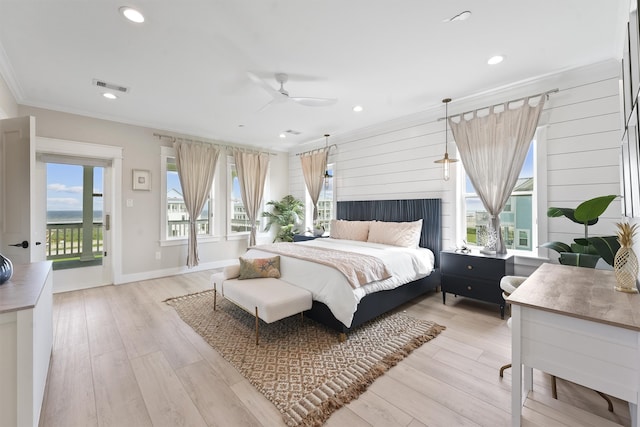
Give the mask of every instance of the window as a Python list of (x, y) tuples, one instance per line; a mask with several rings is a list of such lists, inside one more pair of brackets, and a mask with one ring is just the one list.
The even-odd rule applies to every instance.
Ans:
[[(174, 150), (172, 148), (162, 147), (162, 167), (164, 178), (164, 199), (162, 240), (180, 240), (188, 238), (189, 228), (189, 217), (184, 200), (183, 193), (177, 170)], [(211, 236), (213, 233), (213, 190), (214, 186), (212, 185), (211, 193), (197, 220), (197, 234), (200, 236)]]
[[(229, 188), (228, 192), (229, 196), (229, 211), (228, 234), (245, 234), (251, 232), (251, 227), (242, 198), (239, 180), (236, 167), (235, 162), (232, 156), (227, 156), (227, 164)], [(269, 183), (269, 173), (267, 173), (261, 208), (256, 219), (256, 225), (261, 232), (263, 228), (261, 223), (262, 219), (261, 213), (264, 209), (265, 202), (269, 197), (268, 193)]]
[[(537, 236), (536, 221), (535, 191), (537, 187), (536, 182), (535, 164), (536, 143), (534, 139), (530, 146), (516, 185), (500, 216), (502, 235), (506, 248), (532, 252), (535, 248), (531, 236)], [(469, 245), (484, 246), (487, 242), (490, 219), (474, 189), (468, 176), (464, 173), (465, 182), (464, 195), (464, 205), (465, 211), (463, 217), (465, 233), (463, 237)]]
[[(104, 247), (103, 218), (103, 195), (104, 167), (99, 166), (48, 162), (46, 166), (47, 182), (47, 211), (46, 216), (47, 222), (45, 247), (47, 260), (52, 260), (54, 270), (101, 265)], [(91, 208), (88, 212), (84, 209)]]
[(312, 230), (316, 224), (323, 226), (326, 233), (330, 233), (330, 227), (331, 221), (334, 217), (334, 164), (327, 164), (327, 175), (324, 180), (322, 189), (319, 196), (317, 206), (318, 216), (314, 224), (313, 219), (313, 208), (311, 198), (307, 190), (305, 192), (305, 207), (305, 226), (307, 230)]

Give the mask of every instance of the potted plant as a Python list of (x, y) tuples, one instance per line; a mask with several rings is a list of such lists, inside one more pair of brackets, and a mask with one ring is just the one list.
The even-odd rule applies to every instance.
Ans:
[(585, 237), (574, 239), (574, 243), (570, 244), (554, 241), (545, 243), (540, 246), (554, 250), (560, 254), (559, 260), (560, 264), (594, 268), (601, 257), (609, 265), (613, 266), (615, 254), (620, 246), (616, 236), (588, 237), (588, 227), (597, 223), (600, 216), (617, 196), (609, 195), (594, 198), (583, 202), (576, 209), (551, 207), (547, 211), (547, 217), (560, 217), (564, 216), (576, 223), (584, 225)]
[(304, 216), (304, 203), (298, 199), (291, 195), (286, 195), (279, 201), (270, 201), (266, 204), (272, 206), (271, 212), (263, 211), (262, 216), (267, 218), (267, 223), (264, 231), (269, 231), (272, 225), (276, 224), (279, 228), (273, 241), (289, 242), (293, 241), (293, 237), (296, 227)]

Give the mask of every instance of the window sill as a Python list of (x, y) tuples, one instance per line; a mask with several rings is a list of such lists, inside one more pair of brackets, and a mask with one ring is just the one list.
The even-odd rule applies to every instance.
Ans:
[[(237, 233), (227, 234), (226, 236), (226, 240), (231, 241), (241, 240), (244, 239), (248, 239), (250, 232), (239, 232)], [(256, 236), (257, 241), (266, 238), (264, 237), (269, 237), (269, 233), (259, 232), (258, 232)]]
[[(180, 239), (172, 239), (160, 240), (158, 244), (162, 247), (177, 246), (188, 245), (188, 238), (182, 238)], [(219, 236), (202, 236), (197, 239), (198, 243), (211, 243), (218, 242), (221, 240)]]

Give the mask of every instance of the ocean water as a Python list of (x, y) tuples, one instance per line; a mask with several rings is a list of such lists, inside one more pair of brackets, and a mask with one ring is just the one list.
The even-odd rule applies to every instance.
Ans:
[[(82, 222), (82, 211), (64, 210), (60, 211), (47, 211), (47, 223), (67, 223)], [(102, 217), (102, 210), (98, 211), (93, 211), (93, 222), (101, 222), (103, 218)]]

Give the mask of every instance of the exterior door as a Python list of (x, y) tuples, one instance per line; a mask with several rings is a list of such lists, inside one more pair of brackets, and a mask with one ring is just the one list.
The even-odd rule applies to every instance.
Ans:
[[(47, 228), (48, 244), (47, 258), (53, 261), (54, 292), (59, 292), (113, 284), (110, 243), (111, 239), (111, 184), (112, 169), (109, 161), (95, 158), (85, 158), (47, 154), (38, 154), (36, 165), (45, 169), (47, 177), (39, 186), (46, 193)], [(63, 206), (69, 209), (58, 210)], [(71, 187), (76, 191), (70, 192)]]
[(45, 260), (45, 235), (44, 206), (43, 201), (38, 200), (35, 189), (37, 172), (35, 162), (35, 117), (20, 117), (0, 120), (0, 238), (0, 251), (15, 264), (27, 264), (31, 262)]
[[(58, 269), (53, 271), (54, 293), (110, 284), (117, 283), (121, 276), (121, 265), (120, 256), (121, 244), (118, 238), (121, 213), (119, 204), (120, 196), (119, 190), (122, 185), (122, 155), (123, 149), (121, 147), (41, 137), (36, 137), (36, 166), (44, 170), (43, 177), (38, 187), (43, 203), (45, 216), (47, 208), (47, 163), (61, 163), (75, 165), (91, 166), (104, 168), (103, 184), (102, 191), (103, 197), (102, 218), (103, 230), (103, 250), (102, 265), (88, 266), (80, 268)], [(46, 217), (42, 223), (46, 230), (47, 222)]]

